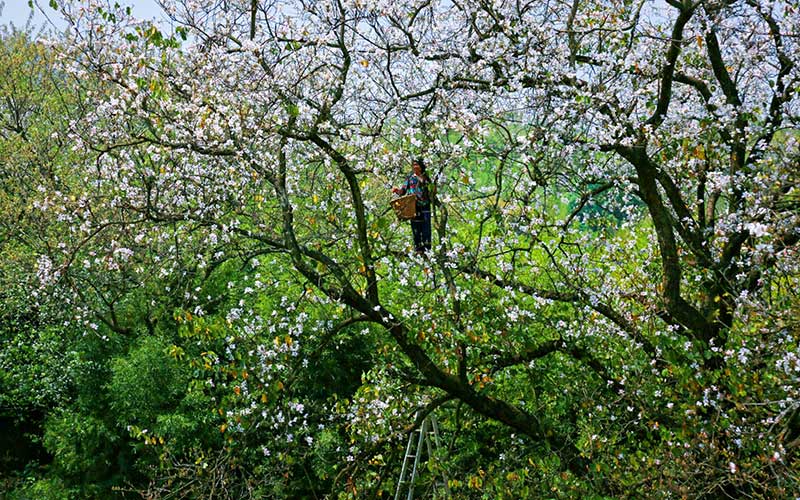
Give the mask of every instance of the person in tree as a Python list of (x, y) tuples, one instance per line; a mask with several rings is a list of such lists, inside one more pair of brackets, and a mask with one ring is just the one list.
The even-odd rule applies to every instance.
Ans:
[(419, 253), (423, 253), (431, 250), (431, 198), (430, 193), (432, 182), (426, 171), (427, 169), (423, 159), (415, 159), (412, 163), (413, 171), (406, 179), (404, 184), (398, 188), (392, 188), (394, 193), (399, 195), (412, 194), (416, 194), (416, 217), (411, 220), (411, 225), (415, 249)]

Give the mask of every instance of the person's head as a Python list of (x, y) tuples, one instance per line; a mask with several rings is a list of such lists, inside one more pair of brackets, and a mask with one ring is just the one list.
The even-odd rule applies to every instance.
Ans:
[(426, 166), (423, 160), (418, 158), (419, 159), (414, 159), (412, 162), (412, 167), (413, 169), (415, 174), (420, 175), (425, 175), (426, 173)]

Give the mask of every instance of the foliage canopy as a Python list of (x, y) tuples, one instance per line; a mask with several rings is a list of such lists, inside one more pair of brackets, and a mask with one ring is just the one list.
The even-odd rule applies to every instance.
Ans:
[[(784, 497), (799, 488), (800, 425), (798, 336), (800, 133), (799, 7), (796, 0), (680, 1), (471, 2), (342, 0), (341, 1), (163, 2), (174, 32), (133, 18), (129, 9), (105, 2), (57, 2), (71, 30), (46, 47), (6, 36), (4, 59), (21, 43), (37, 78), (47, 78), (63, 96), (23, 86), (27, 64), (8, 66), (2, 150), (11, 159), (0, 207), (8, 215), (23, 203), (23, 224), (5, 227), (3, 267), (26, 279), (14, 308), (65, 304), (28, 327), (41, 338), (61, 324), (75, 357), (74, 393), (57, 396), (61, 409), (48, 416), (44, 443), (61, 478), (91, 477), (82, 494), (95, 494), (124, 477), (150, 495), (355, 498), (392, 495), (402, 457), (404, 436), (428, 412), (436, 411), (448, 441), (447, 451), (434, 456), (418, 488), (431, 488), (436, 471), (447, 470), (458, 498), (641, 497), (655, 498)], [(388, 192), (418, 155), (427, 158), (437, 182), (434, 250), (427, 256), (411, 254), (407, 229), (387, 211)], [(115, 454), (101, 469), (77, 448)], [(23, 168), (22, 149), (37, 151), (36, 170)], [(37, 51), (57, 55), (57, 68), (38, 60)], [(19, 331), (8, 322), (6, 340)]]

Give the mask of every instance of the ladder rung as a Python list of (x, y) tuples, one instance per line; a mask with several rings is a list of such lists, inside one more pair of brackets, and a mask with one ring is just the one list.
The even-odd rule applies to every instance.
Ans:
[[(422, 424), (408, 435), (408, 442), (399, 480), (397, 484), (394, 500), (400, 500), (401, 492), (405, 491), (403, 498), (412, 499), (414, 494), (414, 484), (418, 477), (418, 467), (421, 463), (422, 454), (427, 455), (429, 461), (434, 459), (434, 450), (439, 448), (438, 426), (434, 416), (430, 415), (426, 417)], [(433, 481), (434, 494), (439, 490), (444, 490), (449, 497), (450, 493), (447, 482), (447, 476), (445, 472), (441, 472), (444, 477)]]

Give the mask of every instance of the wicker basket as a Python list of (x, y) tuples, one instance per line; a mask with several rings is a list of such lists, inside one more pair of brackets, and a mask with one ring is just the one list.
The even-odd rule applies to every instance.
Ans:
[(408, 220), (416, 218), (416, 194), (410, 194), (396, 198), (390, 201), (391, 206), (400, 220)]

